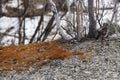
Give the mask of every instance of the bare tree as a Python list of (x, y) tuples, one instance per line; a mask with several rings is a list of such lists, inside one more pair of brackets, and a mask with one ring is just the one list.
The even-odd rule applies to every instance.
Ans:
[(95, 38), (96, 37), (95, 33), (96, 35), (96, 22), (94, 16), (94, 0), (88, 0), (88, 6), (89, 20), (89, 28), (88, 37), (91, 38)]

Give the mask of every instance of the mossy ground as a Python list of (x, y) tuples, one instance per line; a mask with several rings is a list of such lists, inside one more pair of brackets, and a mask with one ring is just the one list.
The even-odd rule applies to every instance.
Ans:
[[(49, 42), (45, 42), (33, 43), (25, 45), (21, 45), (17, 46), (13, 45), (9, 46), (1, 47), (0, 52), (0, 68), (2, 72), (6, 74), (6, 73), (10, 73), (8, 72), (14, 70), (17, 72), (20, 72), (29, 70), (30, 67), (36, 68), (43, 65), (44, 64), (49, 63), (51, 60), (56, 59), (61, 59), (70, 58), (70, 56), (74, 54), (79, 55), (84, 55), (84, 53), (80, 51), (81, 52), (72, 52), (68, 49), (66, 49), (70, 46), (69, 45), (68, 43), (63, 41), (62, 39), (58, 39), (58, 40), (51, 41)], [(85, 58), (80, 58), (83, 59)]]

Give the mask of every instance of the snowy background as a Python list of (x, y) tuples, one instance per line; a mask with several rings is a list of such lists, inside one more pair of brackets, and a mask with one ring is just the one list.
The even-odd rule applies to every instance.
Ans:
[[(15, 18), (1, 17), (0, 20), (0, 32), (4, 32), (7, 28), (12, 27), (14, 27), (14, 31), (13, 29), (10, 33), (12, 35), (13, 33), (13, 35), (17, 32), (19, 24), (18, 20), (19, 19)], [(33, 19), (27, 18), (26, 19), (26, 25), (25, 23), (26, 27), (26, 34), (28, 38), (29, 40), (33, 34), (35, 30), (37, 25), (38, 25), (38, 20), (39, 22), (40, 17), (34, 17)], [(12, 37), (10, 36), (6, 36), (2, 41), (3, 44), (4, 42), (4, 45), (10, 45), (12, 40), (16, 42), (17, 44), (17, 38)], [(104, 12), (104, 17), (102, 22), (106, 22), (106, 20), (111, 20), (112, 15), (113, 11), (112, 13), (111, 10), (108, 10)], [(107, 7), (114, 6), (112, 2), (111, 4), (111, 0), (100, 0), (101, 2), (101, 8), (104, 4), (104, 7)], [(7, 4), (7, 5), (15, 7), (17, 7), (18, 3), (17, 4), (17, 0), (14, 0), (11, 4)], [(43, 26), (46, 25), (47, 21), (50, 19), (50, 16), (45, 16), (44, 21), (44, 23), (42, 23)], [(66, 16), (66, 17), (70, 22), (72, 19), (71, 14), (68, 13)], [(88, 26), (88, 24), (89, 24), (87, 20), (88, 19), (87, 16), (85, 21), (84, 19), (84, 26)], [(61, 25), (65, 26), (66, 24), (66, 22), (65, 21), (61, 21)], [(117, 23), (120, 24), (120, 19), (119, 19), (120, 17), (117, 18)], [(48, 40), (50, 40), (54, 37), (52, 36), (50, 36), (49, 35)], [(69, 6), (70, 5), (72, 1), (76, 1), (74, 0), (70, 0), (69, 2)], [(85, 6), (87, 6), (87, 0), (85, 0)], [(3, 5), (3, 10), (6, 11), (4, 8), (6, 5)], [(27, 43), (28, 43), (27, 39), (26, 42)], [(120, 14), (117, 15), (120, 16)], [(59, 37), (59, 35), (56, 36)], [(17, 33), (16, 35), (18, 36)], [(52, 15), (51, 13), (50, 15)], [(99, 26), (98, 27), (99, 29)]]

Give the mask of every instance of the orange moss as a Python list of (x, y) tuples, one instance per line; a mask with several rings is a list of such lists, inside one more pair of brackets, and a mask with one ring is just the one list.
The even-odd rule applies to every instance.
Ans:
[(85, 54), (83, 53), (85, 52), (80, 51), (78, 52), (73, 53), (76, 55), (80, 55), (80, 56)]
[(69, 57), (73, 54), (69, 52), (63, 52), (65, 53), (61, 53), (59, 56), (60, 59), (71, 58)]
[[(13, 69), (19, 72), (22, 71), (27, 70), (31, 67), (35, 67), (36, 68), (44, 64), (45, 64), (54, 59), (63, 59), (68, 58), (72, 55), (73, 55), (73, 53), (72, 53), (66, 49), (69, 44), (65, 43), (62, 39), (58, 39), (58, 40), (51, 41), (49, 42), (45, 42), (33, 43), (25, 45), (14, 46), (10, 46), (2, 47), (0, 51), (0, 68), (4, 70), (5, 71)], [(74, 54), (78, 55), (82, 56), (83, 55), (85, 54), (82, 52), (77, 52), (75, 53)]]

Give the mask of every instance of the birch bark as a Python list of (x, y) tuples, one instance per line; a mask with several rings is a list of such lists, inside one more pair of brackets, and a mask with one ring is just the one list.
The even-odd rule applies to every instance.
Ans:
[(73, 39), (73, 37), (64, 32), (63, 29), (60, 24), (60, 20), (57, 9), (55, 3), (51, 0), (47, 0), (47, 1), (50, 6), (51, 11), (52, 11), (55, 18), (57, 29), (58, 33), (63, 39), (68, 41), (72, 39)]

